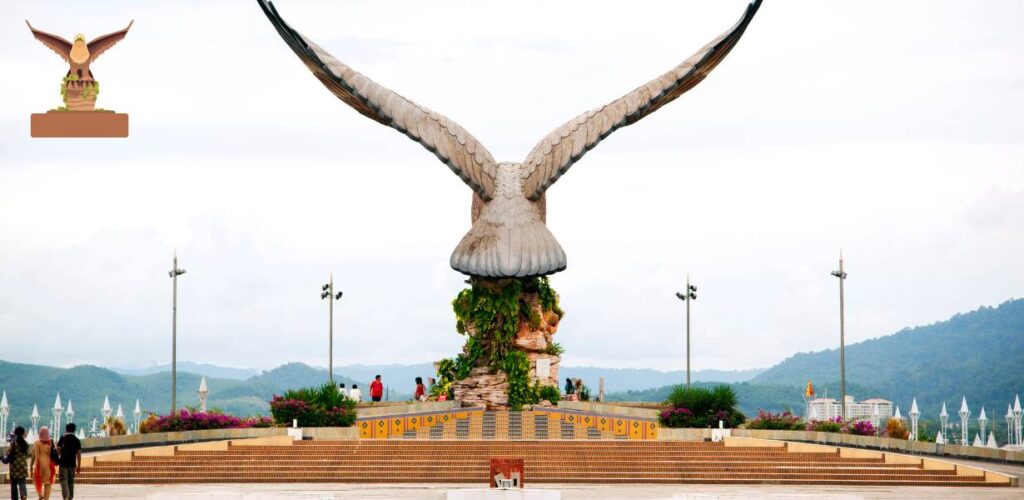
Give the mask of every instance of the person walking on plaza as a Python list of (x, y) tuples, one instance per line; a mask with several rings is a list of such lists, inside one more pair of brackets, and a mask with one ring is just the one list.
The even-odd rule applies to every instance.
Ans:
[(379, 402), (382, 400), (383, 392), (383, 385), (381, 379), (381, 375), (378, 374), (370, 385), (370, 397), (373, 402)]
[(11, 500), (27, 500), (27, 490), (26, 481), (28, 477), (28, 463), (30, 455), (29, 445), (25, 439), (25, 429), (22, 427), (17, 427), (14, 431), (15, 439), (7, 449), (4, 454), (4, 462), (9, 464), (9, 478), (11, 485)]
[(40, 500), (49, 500), (51, 490), (55, 480), (56, 474), (56, 464), (53, 456), (54, 444), (50, 437), (48, 426), (40, 427), (38, 440), (34, 444), (31, 461), (31, 468), (33, 472), (33, 478), (34, 486)]
[(426, 400), (426, 391), (421, 377), (415, 377), (415, 388), (414, 401), (418, 402)]
[(353, 384), (352, 388), (349, 393), (349, 398), (358, 403), (361, 401), (361, 392), (356, 384)]
[(76, 473), (80, 468), (81, 458), (81, 441), (75, 436), (76, 424), (72, 423), (68, 423), (65, 427), (65, 434), (57, 441), (57, 448), (60, 456), (59, 465), (59, 479), (61, 486), (62, 496), (64, 500), (70, 500), (74, 498), (75, 477)]

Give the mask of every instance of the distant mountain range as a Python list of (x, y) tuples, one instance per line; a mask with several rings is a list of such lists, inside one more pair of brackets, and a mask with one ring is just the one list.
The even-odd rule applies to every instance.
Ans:
[[(596, 385), (598, 378), (605, 377), (606, 392), (638, 390), (678, 383), (685, 380), (685, 370), (664, 371), (651, 369), (623, 368), (606, 368), (586, 366), (563, 366), (560, 370), (560, 377), (581, 378)], [(425, 379), (435, 373), (432, 362), (418, 364), (350, 365), (336, 366), (336, 372), (365, 384), (369, 383), (377, 374), (381, 374), (384, 381), (398, 386), (406, 385), (412, 386), (415, 377), (419, 376)], [(246, 380), (262, 373), (260, 369), (224, 367), (216, 365), (187, 362), (179, 362), (177, 371), (233, 380)], [(734, 382), (747, 381), (764, 372), (764, 368), (744, 370), (694, 370), (690, 378), (695, 381)], [(169, 364), (139, 368), (111, 368), (117, 373), (136, 376), (170, 372)]]
[[(1024, 393), (1024, 300), (1010, 300), (996, 307), (984, 307), (931, 325), (904, 329), (898, 333), (846, 346), (848, 392), (859, 400), (877, 396), (892, 400), (906, 412), (915, 396), (925, 418), (935, 418), (943, 401), (952, 415), (958, 410), (961, 396), (967, 396), (974, 419), (984, 404), (990, 421), (1000, 422), (1006, 405), (1016, 393)], [(105, 394), (116, 408), (119, 402), (129, 416), (137, 397), (144, 410), (167, 413), (170, 396), (167, 367), (111, 370), (87, 365), (65, 369), (0, 361), (0, 390), (6, 390), (12, 407), (11, 421), (27, 424), (32, 403), (39, 404), (42, 424), (48, 422), (54, 396), (60, 391), (65, 405), (70, 397), (77, 412), (76, 421), (83, 422), (98, 414)], [(838, 351), (827, 351), (797, 354), (768, 369), (732, 371), (708, 370), (694, 371), (693, 378), (698, 385), (729, 383), (737, 390), (742, 411), (752, 415), (758, 410), (803, 412), (803, 387), (810, 378), (819, 392), (838, 398)], [(238, 415), (267, 414), (269, 398), (287, 389), (321, 384), (327, 377), (326, 370), (292, 362), (266, 371), (182, 362), (179, 366), (177, 391), (180, 405), (198, 405), (197, 389), (201, 375), (206, 375), (210, 393), (208, 405)], [(583, 378), (596, 394), (599, 377), (603, 377), (609, 401), (663, 401), (671, 387), (685, 380), (685, 372), (591, 367), (561, 367), (560, 377)], [(367, 393), (368, 383), (377, 373), (382, 375), (391, 400), (409, 400), (415, 376), (427, 377), (434, 372), (431, 363), (408, 365), (353, 365), (336, 367), (336, 380), (350, 386), (358, 382)]]
[[(260, 374), (263, 370), (251, 368), (242, 368), (226, 367), (210, 364), (188, 362), (187, 361), (177, 363), (177, 370), (190, 373), (204, 375), (208, 377), (236, 380), (245, 380)], [(111, 367), (111, 370), (123, 375), (130, 375), (139, 376), (156, 374), (161, 373), (169, 373), (171, 369), (170, 364), (163, 364), (140, 368)]]
[[(997, 307), (983, 307), (930, 325), (904, 329), (894, 334), (849, 345), (846, 349), (847, 382), (854, 382), (864, 388), (857, 391), (847, 390), (859, 399), (876, 396), (894, 401), (905, 413), (916, 396), (922, 414), (937, 415), (944, 401), (951, 416), (959, 409), (962, 397), (966, 396), (974, 419), (984, 404), (990, 422), (1001, 419), (1015, 394), (1024, 394), (1024, 299), (1005, 301)], [(798, 353), (751, 379), (751, 385), (771, 384), (803, 387), (809, 378), (817, 384), (827, 383), (833, 386), (839, 379), (838, 349), (812, 353)], [(838, 399), (838, 392), (832, 390), (829, 395)]]

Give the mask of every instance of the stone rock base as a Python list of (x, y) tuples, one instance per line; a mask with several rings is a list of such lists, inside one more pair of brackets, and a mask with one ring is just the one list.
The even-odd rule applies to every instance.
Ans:
[(461, 401), (464, 406), (486, 406), (488, 410), (499, 410), (508, 408), (508, 384), (506, 374), (500, 370), (491, 375), (487, 367), (475, 367), (467, 378), (456, 382), (452, 386), (456, 400)]
[[(529, 315), (532, 321), (521, 321), (512, 343), (512, 348), (525, 354), (529, 360), (530, 366), (528, 375), (530, 384), (538, 383), (543, 386), (560, 387), (558, 376), (560, 356), (548, 353), (561, 316), (552, 311), (543, 311), (537, 293), (523, 293), (530, 310)], [(506, 375), (501, 370), (491, 375), (487, 367), (478, 367), (473, 369), (467, 378), (452, 384), (455, 399), (461, 401), (464, 406), (485, 406), (490, 410), (508, 409), (508, 384)], [(537, 370), (538, 360), (546, 360), (549, 366), (546, 374), (539, 376)], [(475, 326), (467, 323), (466, 328), (470, 335), (475, 335)]]

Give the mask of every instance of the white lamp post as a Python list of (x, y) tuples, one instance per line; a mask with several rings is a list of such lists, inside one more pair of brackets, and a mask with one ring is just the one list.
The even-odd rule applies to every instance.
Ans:
[(6, 435), (7, 429), (8, 429), (7, 424), (8, 418), (10, 411), (10, 406), (7, 398), (6, 391), (3, 391), (2, 398), (0, 398), (0, 434)]
[(962, 404), (958, 413), (961, 420), (961, 445), (967, 446), (969, 442), (968, 429), (968, 419), (971, 413), (967, 405), (965, 395), (962, 400)]
[(1015, 424), (1016, 434), (1016, 444), (1021, 446), (1022, 442), (1022, 420), (1022, 415), (1023, 411), (1020, 403), (1019, 395), (1016, 395), (1013, 410)]
[(34, 404), (32, 413), (30, 417), (32, 424), (32, 429), (34, 433), (38, 433), (38, 427), (37, 427), (40, 416), (39, 414), (37, 405)]
[(944, 444), (946, 440), (946, 429), (948, 425), (948, 418), (949, 416), (946, 407), (945, 403), (943, 402), (940, 414), (941, 430), (943, 436), (943, 440)]
[(880, 426), (880, 416), (879, 407), (877, 403), (873, 404), (872, 419), (872, 424), (877, 432)]
[(63, 413), (64, 409), (61, 402), (59, 393), (58, 392), (56, 399), (52, 412), (54, 416), (53, 420), (54, 424), (53, 432), (58, 435), (62, 434), (61, 433), (61, 417)]
[(135, 429), (135, 433), (138, 434), (139, 430), (141, 415), (142, 413), (139, 400), (137, 398), (133, 413), (134, 419)]
[(73, 423), (73, 419), (75, 414), (72, 403), (69, 399), (68, 403), (67, 408), (65, 412), (67, 416), (67, 422), (69, 423)]
[(978, 418), (979, 430), (979, 435), (981, 436), (980, 440), (985, 440), (987, 435), (985, 431), (988, 420), (984, 407), (982, 407), (981, 412)]
[(915, 441), (918, 439), (918, 420), (920, 416), (920, 412), (915, 397), (912, 402), (912, 406), (909, 414), (911, 419), (912, 428), (911, 433), (911, 439)]
[(206, 413), (207, 409), (206, 405), (207, 397), (209, 392), (205, 376), (202, 376), (201, 383), (197, 392), (200, 400), (201, 406), (201, 412)]
[(1014, 437), (1013, 425), (1014, 417), (1012, 407), (1013, 406), (1008, 404), (1008, 409), (1005, 418), (1007, 422), (1007, 444), (1010, 445), (1014, 444)]
[[(101, 409), (101, 413), (103, 416), (102, 428), (106, 429), (107, 423), (112, 412), (110, 405), (108, 396), (105, 394), (104, 403)], [(104, 436), (109, 436), (109, 433), (104, 429)]]

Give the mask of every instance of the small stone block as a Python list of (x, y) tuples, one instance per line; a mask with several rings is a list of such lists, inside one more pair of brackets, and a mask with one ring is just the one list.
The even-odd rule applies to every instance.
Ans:
[(37, 138), (124, 138), (129, 136), (129, 118), (127, 114), (122, 114), (109, 111), (50, 111), (46, 113), (31, 114), (31, 136)]

